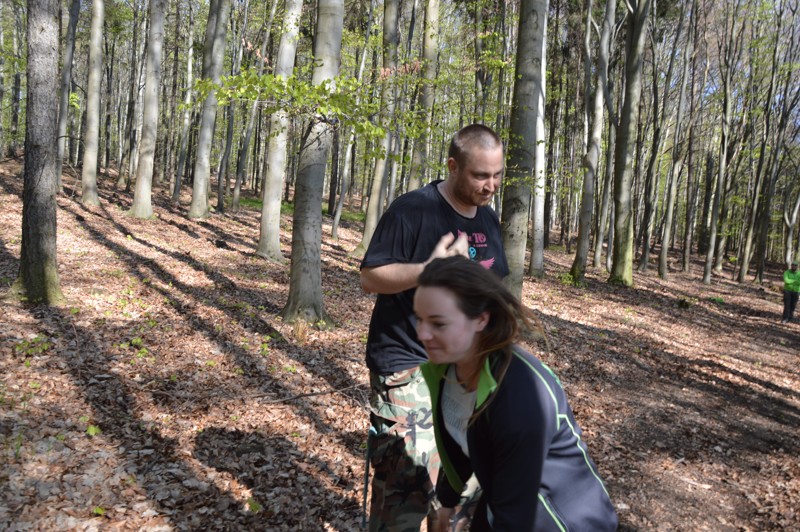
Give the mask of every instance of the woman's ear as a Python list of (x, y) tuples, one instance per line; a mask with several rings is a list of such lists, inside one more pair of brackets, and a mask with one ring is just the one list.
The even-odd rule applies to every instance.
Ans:
[(476, 332), (482, 332), (489, 323), (490, 315), (488, 311), (483, 311), (476, 319)]

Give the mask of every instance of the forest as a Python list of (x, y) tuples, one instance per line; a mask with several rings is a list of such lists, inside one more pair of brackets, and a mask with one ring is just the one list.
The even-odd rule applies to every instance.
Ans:
[(315, 0), (3, 0), (0, 4), (0, 354), (1, 528), (354, 530), (361, 526), (368, 384), (362, 356), (373, 298), (361, 291), (357, 269), (382, 214), (395, 197), (446, 176), (447, 143), (458, 128), (475, 121), (494, 128), (505, 142), (505, 175), (492, 205), (500, 218), (511, 273), (505, 282), (542, 320), (549, 342), (534, 347), (564, 382), (625, 529), (787, 530), (800, 526), (800, 451), (793, 435), (800, 419), (797, 324), (779, 324), (783, 272), (800, 251), (800, 4), (797, 0), (517, 0)]

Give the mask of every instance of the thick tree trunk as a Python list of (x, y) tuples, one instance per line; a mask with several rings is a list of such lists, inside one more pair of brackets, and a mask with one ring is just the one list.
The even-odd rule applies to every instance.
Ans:
[(104, 18), (104, 0), (93, 0), (92, 17), (90, 33), (89, 58), (88, 67), (89, 71), (87, 89), (85, 143), (82, 173), (82, 195), (81, 200), (84, 205), (99, 205), (97, 186), (97, 170), (99, 139), (101, 71), (102, 67), (102, 37)]
[(27, 7), (27, 94), (26, 117), (25, 158), (23, 193), (22, 235), (19, 273), (11, 292), (12, 296), (22, 297), (33, 303), (60, 304), (64, 299), (61, 291), (57, 265), (57, 217), (56, 130), (53, 126), (53, 119), (58, 113), (59, 2), (55, 0), (29, 0)]
[[(288, 300), (281, 314), (284, 319), (290, 322), (300, 320), (323, 327), (333, 324), (324, 308), (321, 278), (321, 251), (322, 215), (320, 207), (322, 198), (326, 161), (332, 137), (332, 125), (317, 117), (311, 128), (311, 133), (301, 155), (296, 183), (295, 206), (292, 230), (292, 249)], [(316, 87), (326, 81), (333, 84), (339, 69), (344, 13), (344, 0), (319, 0), (314, 50), (315, 65), (312, 82)]]
[(150, 25), (147, 49), (145, 86), (144, 90), (142, 135), (137, 170), (133, 203), (129, 214), (136, 218), (149, 218), (153, 215), (152, 202), (152, 187), (154, 160), (158, 127), (159, 107), (159, 96), (158, 92), (161, 82), (161, 60), (164, 38), (164, 8), (165, 0), (150, 0)]
[[(271, 127), (267, 156), (265, 179), (262, 191), (262, 205), (259, 240), (256, 252), (257, 255), (276, 262), (285, 262), (280, 247), (280, 223), (281, 191), (286, 171), (287, 147), (289, 120), (287, 112), (283, 109), (279, 109), (273, 113), (270, 121)], [(274, 73), (276, 77), (284, 79), (291, 75), (294, 66), (303, 0), (287, 0), (285, 9), (283, 29)]]
[[(544, 59), (547, 17), (547, 1), (523, 0), (520, 7), (518, 43), (511, 115), (510, 138), (503, 194), (502, 223), (503, 243), (509, 265), (510, 273), (504, 280), (506, 287), (518, 297), (521, 296), (532, 190), (539, 186), (544, 177), (543, 154), (538, 153), (537, 139), (544, 140), (536, 135), (544, 132), (538, 126), (543, 121)], [(544, 195), (544, 182), (539, 193), (540, 203), (534, 207), (534, 239), (539, 238), (539, 251), (543, 251)], [(543, 262), (536, 265), (536, 275), (543, 276)]]
[(651, 5), (651, 0), (639, 0), (633, 4), (634, 13), (628, 13), (626, 51), (626, 70), (625, 95), (616, 139), (614, 177), (615, 219), (614, 239), (611, 271), (609, 282), (633, 286), (633, 262), (634, 240), (633, 215), (631, 207), (631, 191), (633, 156), (632, 152), (633, 142), (636, 137), (639, 119), (639, 104), (641, 96), (643, 51), (645, 42), (648, 15)]
[[(532, 246), (528, 274), (535, 277), (543, 277), (545, 273), (544, 268), (544, 241), (546, 228), (544, 211), (545, 207), (546, 179), (544, 107), (546, 99), (547, 18), (549, 9), (548, 0), (532, 0), (521, 5), (520, 16), (525, 16), (522, 5), (527, 5), (533, 10), (529, 22), (533, 27), (529, 35), (532, 40), (533, 65), (532, 78), (534, 94), (531, 103), (534, 111), (533, 116), (533, 178), (531, 220), (532, 224)], [(518, 265), (522, 268), (524, 263), (524, 244), (523, 247), (523, 257)], [(520, 277), (519, 291), (521, 291), (522, 286)], [(522, 38), (521, 30), (517, 37)]]

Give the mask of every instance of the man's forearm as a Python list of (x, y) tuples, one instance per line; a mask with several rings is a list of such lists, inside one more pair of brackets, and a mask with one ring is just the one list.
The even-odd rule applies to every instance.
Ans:
[(417, 280), (424, 267), (424, 263), (395, 263), (372, 268), (363, 268), (361, 271), (361, 283), (363, 290), (369, 293), (392, 294), (399, 293), (417, 286)]

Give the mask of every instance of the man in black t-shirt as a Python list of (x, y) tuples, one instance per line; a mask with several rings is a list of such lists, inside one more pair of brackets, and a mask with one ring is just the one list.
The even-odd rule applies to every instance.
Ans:
[(460, 254), (479, 262), (502, 277), (508, 274), (498, 217), (489, 205), (499, 186), (504, 167), (504, 157), (501, 139), (488, 127), (474, 123), (453, 135), (448, 154), (448, 177), (401, 196), (392, 203), (379, 222), (361, 265), (361, 280), (364, 291), (378, 293), (370, 324), (366, 358), (371, 384), (371, 433), (370, 452), (373, 471), (369, 531), (389, 530), (396, 531), (417, 530), (428, 513), (439, 463), (433, 434), (429, 394), (418, 368), (428, 358), (416, 335), (412, 301), (418, 277), (427, 263), (436, 258)]

